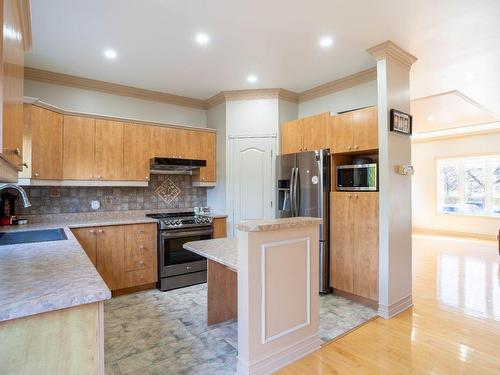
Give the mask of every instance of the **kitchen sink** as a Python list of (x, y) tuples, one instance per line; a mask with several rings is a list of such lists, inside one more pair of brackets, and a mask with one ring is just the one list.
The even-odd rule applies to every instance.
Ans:
[(33, 243), (49, 241), (55, 241), (68, 240), (63, 228), (54, 228), (56, 229), (36, 230), (25, 231), (11, 232), (0, 232), (0, 246), (4, 245), (8, 245), (28, 243)]

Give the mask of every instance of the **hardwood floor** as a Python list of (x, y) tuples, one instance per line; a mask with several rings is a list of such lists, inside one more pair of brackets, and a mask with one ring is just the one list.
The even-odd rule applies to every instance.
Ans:
[(284, 369), (277, 373), (283, 375), (308, 374), (465, 374), (500, 374), (500, 260), (496, 243), (420, 236), (413, 238), (413, 287), (414, 307), (390, 320), (378, 318)]

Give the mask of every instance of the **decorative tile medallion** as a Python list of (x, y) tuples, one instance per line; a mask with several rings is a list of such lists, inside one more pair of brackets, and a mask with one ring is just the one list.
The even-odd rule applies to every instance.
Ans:
[(169, 204), (181, 193), (181, 189), (172, 181), (172, 179), (167, 177), (163, 183), (155, 190), (156, 194), (164, 201), (168, 204)]

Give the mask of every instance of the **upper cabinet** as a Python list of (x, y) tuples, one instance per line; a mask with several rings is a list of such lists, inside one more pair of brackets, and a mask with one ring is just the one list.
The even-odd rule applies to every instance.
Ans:
[(94, 151), (95, 129), (95, 120), (91, 118), (64, 115), (63, 138), (63, 179), (84, 180), (94, 179)]
[(31, 106), (30, 116), (31, 128), (31, 164), (32, 178), (36, 179), (51, 180), (58, 180), (62, 179), (63, 173), (63, 115), (40, 107)]
[(192, 178), (193, 184), (214, 186), (216, 179), (216, 133), (211, 131), (180, 128), (109, 120), (105, 119), (63, 114), (35, 105), (25, 104), (24, 109), (24, 161), (29, 166), (19, 177), (38, 180), (37, 184), (47, 184), (43, 180), (71, 180), (71, 185), (78, 185), (82, 181), (106, 181), (107, 185), (120, 185), (123, 180), (128, 187), (130, 181), (147, 182), (150, 178), (150, 158), (155, 157), (186, 158), (206, 160), (207, 166), (201, 169), (199, 173), (194, 173)]
[(304, 151), (308, 151), (327, 148), (329, 147), (328, 140), (328, 121), (330, 116), (328, 112), (322, 114), (308, 117), (284, 123), (281, 126), (281, 154), (295, 153)]
[(365, 151), (370, 151), (378, 149), (378, 132), (377, 107), (370, 107), (364, 109), (348, 112), (331, 117), (329, 126), (330, 128), (329, 136), (331, 148), (333, 153), (341, 153)]
[(95, 145), (94, 158), (95, 174), (98, 180), (124, 180), (124, 152), (123, 133), (124, 125), (122, 122), (103, 120), (97, 119), (95, 125)]
[(153, 127), (144, 125), (139, 125), (128, 123), (124, 125), (124, 179), (126, 180), (149, 181), (150, 175), (150, 159), (153, 155), (151, 144), (151, 135), (153, 131)]
[(2, 101), (2, 114), (0, 128), (1, 133), (0, 154), (0, 181), (17, 181), (17, 172), (22, 170), (23, 156), (23, 101), (24, 57), (25, 50), (30, 47), (31, 36), (29, 30), (31, 31), (29, 2), (10, 0), (5, 0), (0, 3), (2, 5), (0, 17), (2, 21), (2, 37), (0, 41), (1, 70), (0, 97)]

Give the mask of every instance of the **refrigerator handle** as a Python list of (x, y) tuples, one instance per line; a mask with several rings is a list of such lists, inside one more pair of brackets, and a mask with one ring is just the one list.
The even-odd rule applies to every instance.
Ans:
[(292, 168), (290, 180), (290, 206), (291, 216), (294, 216), (294, 181), (295, 169), (293, 166)]
[(295, 203), (294, 202), (295, 210), (295, 214), (294, 216), (298, 217), (300, 213), (300, 180), (299, 169), (298, 167), (294, 169), (296, 169), (294, 185)]

